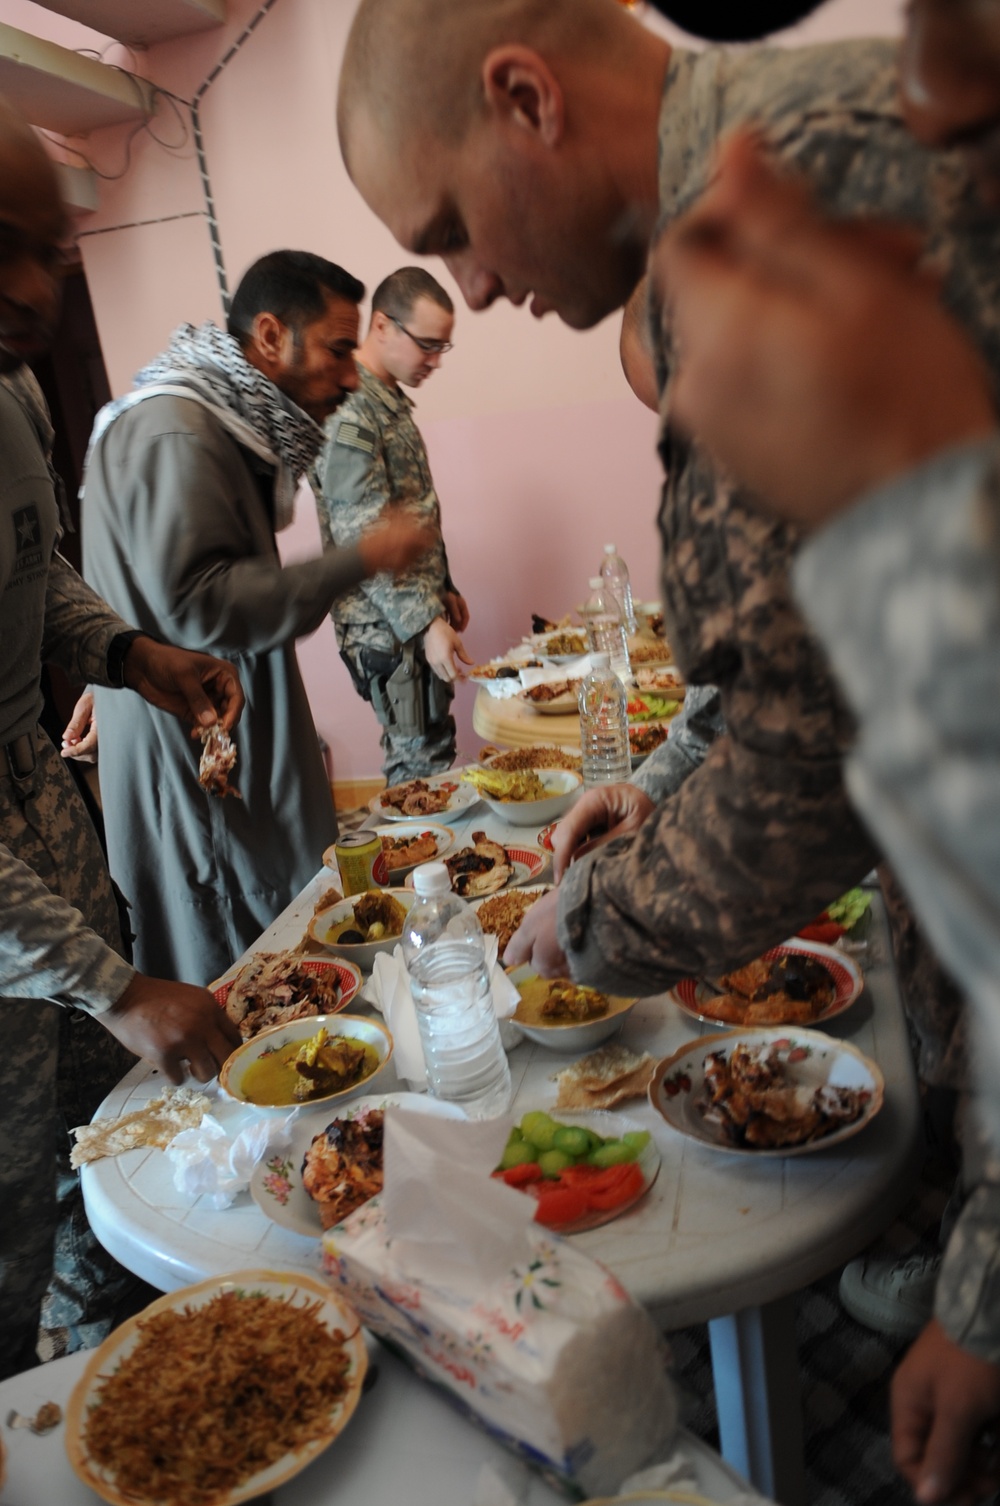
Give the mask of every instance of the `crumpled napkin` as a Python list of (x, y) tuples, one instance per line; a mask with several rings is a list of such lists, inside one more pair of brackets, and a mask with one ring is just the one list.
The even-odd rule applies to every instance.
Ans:
[(206, 1114), (198, 1128), (181, 1131), (169, 1144), (165, 1152), (174, 1165), (174, 1184), (178, 1191), (193, 1196), (206, 1194), (213, 1208), (220, 1210), (230, 1206), (237, 1194), (247, 1188), (255, 1166), (272, 1149), (285, 1149), (290, 1142), (290, 1128), (295, 1118), (295, 1110), (286, 1117), (279, 1119), (257, 1118), (232, 1138), (216, 1117)]
[[(396, 1069), (413, 1091), (423, 1091), (427, 1085), (426, 1069), (409, 979), (403, 959), (402, 948), (397, 945), (390, 954), (382, 952), (376, 955), (371, 978), (361, 990), (361, 996), (382, 1014), (393, 1036)], [(496, 936), (485, 936), (486, 964), (490, 972), (493, 1007), (501, 1024), (502, 1039), (508, 1034), (503, 1023), (515, 1012), (520, 996), (498, 962), (498, 945)]]

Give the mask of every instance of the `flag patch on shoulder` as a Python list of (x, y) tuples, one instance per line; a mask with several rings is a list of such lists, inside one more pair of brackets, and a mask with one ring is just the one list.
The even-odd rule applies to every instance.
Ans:
[(355, 422), (346, 419), (340, 422), (336, 438), (336, 444), (361, 450), (374, 455), (377, 436), (374, 431), (361, 426)]

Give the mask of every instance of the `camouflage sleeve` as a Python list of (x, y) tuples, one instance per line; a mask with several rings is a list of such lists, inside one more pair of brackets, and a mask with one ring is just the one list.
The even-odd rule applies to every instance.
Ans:
[(620, 993), (624, 982), (646, 996), (670, 987), (681, 977), (721, 971), (743, 963), (790, 935), (867, 874), (878, 856), (849, 804), (840, 775), (840, 761), (773, 756), (747, 746), (728, 733), (716, 739), (702, 763), (646, 821), (633, 837), (619, 839), (572, 866), (561, 882), (557, 932), (575, 980)]
[(884, 847), (939, 957), (976, 1007), (1000, 1046), (1000, 759), (1000, 481), (1000, 444), (988, 443), (957, 449), (862, 501), (810, 540), (796, 565), (795, 582), (803, 608), (821, 636), (858, 721), (858, 736), (848, 764), (848, 784), (855, 802)]
[[(319, 468), (321, 492), (316, 498), (325, 549), (356, 542), (364, 531), (373, 526), (394, 498), (377, 419), (358, 398), (334, 418)], [(441, 599), (420, 566), (396, 577), (383, 571), (360, 584), (372, 607), (372, 619), (386, 623), (401, 643), (421, 634), (442, 611)]]
[(673, 794), (704, 760), (715, 739), (725, 731), (718, 689), (713, 686), (693, 686), (688, 689), (683, 707), (671, 723), (668, 739), (645, 760), (630, 782), (659, 804)]
[(80, 911), (50, 890), (40, 877), (5, 846), (0, 844), (0, 888), (4, 895), (4, 916), (0, 934), (0, 998), (57, 998), (99, 1015), (122, 996), (135, 971), (85, 923)]
[(107, 652), (112, 639), (119, 633), (128, 631), (131, 625), (121, 619), (57, 552), (51, 562), (47, 580), (42, 654), (43, 660), (58, 664), (74, 682), (79, 684), (94, 683), (107, 686)]
[(963, 1348), (994, 1364), (1000, 1364), (1000, 1155), (984, 1121), (968, 1115), (963, 1140), (963, 1182), (969, 1194), (948, 1243), (935, 1291), (935, 1315), (952, 1339)]

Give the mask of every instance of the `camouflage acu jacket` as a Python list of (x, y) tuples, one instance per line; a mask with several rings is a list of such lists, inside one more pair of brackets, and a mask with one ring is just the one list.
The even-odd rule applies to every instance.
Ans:
[[(794, 601), (789, 572), (801, 539), (793, 528), (761, 516), (728, 479), (715, 473), (697, 447), (664, 432), (659, 445), (666, 475), (659, 518), (663, 550), (662, 586), (668, 636), (689, 684), (717, 684), (728, 734), (717, 741), (703, 763), (632, 839), (610, 844), (591, 861), (575, 864), (562, 884), (559, 933), (575, 976), (604, 987), (627, 982), (648, 993), (683, 974), (737, 964), (794, 931), (870, 867), (877, 854), (846, 797), (841, 768), (854, 726), (822, 651)], [(983, 211), (962, 163), (954, 154), (928, 155), (907, 134), (897, 111), (894, 54), (888, 43), (864, 42), (798, 50), (674, 52), (665, 82), (660, 133), (660, 202), (664, 222), (684, 211), (704, 187), (720, 136), (744, 121), (760, 125), (783, 156), (808, 176), (822, 201), (836, 212), (902, 217), (927, 227), (929, 250), (945, 274), (947, 299), (975, 336), (995, 371), (1000, 371), (1000, 232)], [(654, 307), (654, 341), (662, 389), (670, 381), (670, 332)]]
[(117, 939), (117, 919), (103, 859), (94, 831), (61, 759), (35, 726), (42, 704), (40, 677), (43, 658), (58, 663), (72, 679), (107, 684), (107, 652), (114, 635), (128, 628), (55, 551), (60, 522), (45, 449), (50, 429), (37, 395), (29, 386), (0, 381), (0, 637), (5, 649), (0, 675), (0, 744), (29, 733), (35, 740), (40, 766), (36, 795), (26, 803), (20, 796), (0, 753), (0, 888), (4, 896), (3, 924), (0, 928), (0, 995), (9, 998), (65, 998), (98, 1013), (119, 998), (134, 973), (80, 913), (110, 939)]
[(979, 1131), (965, 1142), (964, 1181), (972, 1190), (949, 1244), (936, 1295), (936, 1315), (956, 1342), (994, 1363), (1000, 1363), (1000, 919), (1000, 440), (953, 450), (859, 503), (809, 541), (794, 569), (799, 598), (826, 645), (858, 719), (858, 737), (848, 764), (848, 787), (891, 860), (940, 957), (967, 993), (977, 1048), (971, 1055), (977, 1076)]
[[(327, 441), (314, 469), (313, 483), (324, 547), (354, 543), (365, 530), (373, 525), (389, 503), (400, 505), (441, 532), (440, 510), (422, 438), (413, 419), (413, 403), (405, 393), (389, 386), (359, 363), (360, 385), (327, 423)], [(330, 613), (336, 628), (357, 623), (387, 625), (401, 644), (424, 631), (442, 611), (442, 591), (452, 589), (443, 538), (415, 567), (395, 579), (386, 572), (371, 578), (338, 599)]]

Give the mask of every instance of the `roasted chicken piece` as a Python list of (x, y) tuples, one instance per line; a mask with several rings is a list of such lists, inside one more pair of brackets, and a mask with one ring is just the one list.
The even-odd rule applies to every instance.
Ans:
[(496, 892), (508, 882), (514, 870), (502, 845), (486, 837), (485, 831), (473, 832), (473, 847), (463, 849), (444, 860), (450, 874), (453, 890), (463, 898), (473, 898)]
[(548, 995), (541, 1007), (541, 1014), (548, 1018), (582, 1022), (598, 1018), (607, 1013), (609, 1002), (607, 996), (593, 989), (576, 985), (570, 982), (554, 981), (550, 987)]
[(357, 1081), (364, 1065), (366, 1052), (363, 1045), (353, 1043), (345, 1037), (330, 1037), (322, 1026), (315, 1036), (306, 1041), (300, 1049), (294, 1062), (295, 1070), (301, 1080), (296, 1085), (293, 1096), (299, 1101), (305, 1101), (339, 1091)]
[(383, 1189), (383, 1146), (384, 1116), (381, 1110), (371, 1109), (362, 1112), (354, 1119), (336, 1119), (313, 1139), (302, 1162), (302, 1182), (307, 1192), (318, 1204), (323, 1229), (329, 1229)]
[(399, 901), (385, 891), (371, 890), (359, 895), (352, 906), (356, 924), (365, 941), (374, 941), (388, 937), (401, 935), (407, 912)]
[(236, 763), (237, 753), (230, 736), (218, 722), (211, 726), (200, 730), (199, 735), (203, 745), (198, 774), (199, 784), (210, 794), (221, 796), (230, 795), (238, 799), (242, 798), (238, 790), (229, 784), (229, 777)]

